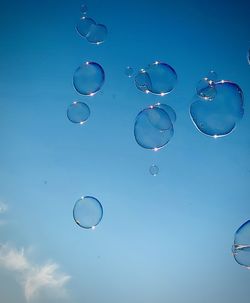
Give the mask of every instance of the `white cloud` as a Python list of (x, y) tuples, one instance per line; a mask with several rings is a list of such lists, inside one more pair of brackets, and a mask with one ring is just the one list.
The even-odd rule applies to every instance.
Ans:
[(66, 295), (65, 284), (70, 280), (70, 276), (64, 274), (59, 272), (59, 266), (55, 263), (51, 262), (41, 266), (33, 263), (29, 261), (28, 257), (23, 248), (20, 251), (8, 245), (0, 245), (0, 266), (5, 267), (5, 268), (18, 274), (19, 280), (24, 289), (24, 293), (27, 300), (30, 301), (33, 297), (39, 296), (40, 292), (45, 291), (49, 289), (54, 291), (59, 295)]

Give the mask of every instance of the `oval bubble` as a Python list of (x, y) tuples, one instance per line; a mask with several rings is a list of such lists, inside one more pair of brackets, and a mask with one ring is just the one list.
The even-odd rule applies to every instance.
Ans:
[(207, 79), (209, 78), (204, 78), (200, 80), (197, 85), (196, 90), (198, 96), (207, 101), (210, 101), (214, 99), (216, 95), (216, 90), (214, 82), (210, 80)]
[(125, 75), (130, 78), (132, 77), (134, 73), (134, 69), (132, 67), (128, 66), (127, 66), (124, 72)]
[(155, 165), (151, 165), (149, 169), (150, 174), (154, 176), (158, 175), (159, 171), (159, 167)]
[(165, 63), (156, 61), (156, 62), (150, 64), (144, 69), (138, 72), (135, 83), (137, 88), (145, 92), (151, 92), (152, 94), (159, 95), (163, 96), (171, 92), (174, 88), (176, 84), (177, 80), (177, 75), (174, 69), (169, 65)]
[(83, 95), (88, 96), (92, 96), (98, 92), (102, 87), (104, 83), (105, 79), (105, 74), (103, 69), (102, 66), (97, 63), (93, 62), (86, 62), (80, 65), (76, 70), (73, 76), (73, 84), (77, 92)]
[(71, 105), (70, 104), (67, 110), (67, 116), (70, 121), (74, 123), (82, 124), (86, 122), (88, 119), (90, 115), (90, 110), (87, 104), (86, 104), (82, 102), (78, 102), (74, 101)]
[(88, 17), (82, 16), (84, 17), (81, 17), (76, 26), (76, 29), (77, 31), (80, 35), (81, 36), (85, 38), (88, 34), (91, 28), (91, 26), (96, 24), (94, 20)]
[(103, 208), (100, 202), (95, 198), (91, 196), (84, 196), (86, 197), (82, 197), (78, 200), (76, 202), (73, 209), (73, 217), (76, 223), (81, 227), (87, 229), (94, 228), (99, 224), (102, 219), (103, 215)]
[(104, 42), (106, 40), (108, 32), (106, 26), (101, 24), (92, 24), (90, 27), (88, 34), (86, 36), (87, 41), (93, 44), (100, 44)]
[(153, 150), (157, 150), (165, 146), (169, 142), (172, 137), (174, 133), (172, 123), (167, 113), (163, 110), (159, 108), (151, 106), (151, 107), (145, 109), (140, 112), (137, 116), (135, 121), (134, 130), (134, 134), (136, 142), (143, 148)]
[(217, 92), (215, 98), (210, 102), (205, 102), (196, 97), (190, 107), (190, 115), (193, 122), (197, 129), (204, 134), (211, 136), (215, 138), (227, 135), (233, 131), (236, 126), (237, 122), (242, 118), (244, 113), (243, 102), (243, 93), (239, 86), (233, 82), (227, 81), (222, 80), (214, 84)]
[(172, 124), (176, 122), (176, 113), (173, 108), (166, 104), (163, 104), (158, 102), (158, 104), (157, 102), (154, 106), (162, 109), (167, 113), (170, 118), (170, 119), (172, 123)]
[(241, 265), (242, 266), (250, 268), (250, 220), (248, 220), (248, 221), (241, 225), (239, 229), (236, 232), (234, 238), (234, 244), (232, 249), (234, 257), (237, 263)]

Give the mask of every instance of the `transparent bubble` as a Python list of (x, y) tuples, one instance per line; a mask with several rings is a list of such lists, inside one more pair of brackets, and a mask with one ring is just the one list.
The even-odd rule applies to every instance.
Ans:
[(215, 83), (207, 78), (202, 78), (198, 83), (196, 89), (197, 95), (203, 99), (209, 101), (213, 100), (215, 98), (217, 91), (216, 93)]
[(234, 244), (232, 248), (233, 255), (237, 263), (250, 269), (250, 220), (249, 220), (239, 227), (241, 228), (236, 231), (234, 239)]
[(100, 44), (104, 42), (106, 40), (108, 32), (106, 26), (101, 24), (92, 24), (87, 35), (86, 36), (87, 41), (93, 44)]
[(250, 49), (249, 47), (247, 54), (247, 59), (249, 66), (250, 64)]
[(128, 68), (127, 66), (124, 72), (127, 77), (131, 78), (132, 77), (134, 73), (134, 69), (132, 67), (128, 66)]
[(80, 8), (80, 12), (85, 15), (86, 14), (87, 14), (88, 9), (86, 4), (82, 4)]
[(67, 116), (70, 121), (74, 123), (78, 123), (81, 124), (85, 123), (88, 119), (90, 115), (90, 110), (87, 104), (86, 104), (82, 102), (78, 102), (74, 101), (71, 105), (70, 104), (67, 110)]
[(199, 131), (209, 136), (213, 136), (215, 138), (227, 135), (233, 131), (236, 126), (238, 121), (242, 118), (244, 113), (243, 102), (243, 93), (239, 86), (233, 82), (227, 81), (222, 80), (214, 84), (217, 92), (215, 98), (210, 102), (206, 102), (196, 97), (190, 107), (190, 115), (193, 122)]
[(154, 165), (151, 165), (149, 169), (150, 174), (154, 176), (155, 176), (159, 173), (159, 169), (158, 166)]
[(103, 68), (98, 63), (92, 62), (86, 62), (80, 65), (76, 70), (73, 76), (73, 84), (77, 92), (83, 95), (88, 96), (92, 96), (100, 90), (104, 83), (105, 79), (105, 74)]
[(177, 80), (177, 75), (174, 69), (168, 64), (156, 61), (156, 62), (150, 64), (144, 69), (140, 70), (137, 74), (135, 78), (135, 84), (138, 89), (146, 93), (150, 92), (150, 93), (163, 96), (171, 92), (174, 88), (176, 84)]
[(176, 113), (173, 108), (166, 104), (158, 103), (157, 102), (154, 106), (162, 109), (167, 113), (170, 118), (170, 119), (172, 123), (172, 124), (176, 122)]
[(143, 148), (153, 150), (157, 150), (165, 146), (169, 142), (172, 137), (174, 133), (173, 126), (170, 118), (166, 112), (158, 107), (151, 106), (143, 110), (138, 114), (135, 121), (134, 130), (134, 134), (136, 142)]
[(77, 31), (80, 35), (81, 36), (85, 38), (88, 34), (91, 28), (91, 26), (96, 24), (94, 20), (90, 18), (83, 16), (83, 18), (82, 16), (76, 26), (76, 29)]
[(91, 196), (85, 196), (76, 201), (75, 205), (73, 209), (73, 216), (75, 221), (79, 226), (84, 228), (87, 229), (94, 228), (99, 224), (102, 219), (103, 215), (103, 208), (100, 202), (95, 198)]
[(216, 72), (212, 70), (210, 71), (209, 72), (205, 78), (206, 78), (210, 81), (214, 81), (218, 80), (218, 76)]

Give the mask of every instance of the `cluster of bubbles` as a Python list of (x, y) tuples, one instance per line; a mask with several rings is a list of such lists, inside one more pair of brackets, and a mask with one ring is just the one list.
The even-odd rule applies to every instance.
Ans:
[(196, 95), (193, 99), (190, 108), (190, 115), (194, 124), (199, 131), (206, 135), (216, 138), (228, 135), (236, 128), (237, 124), (242, 118), (244, 113), (243, 102), (243, 93), (240, 87), (236, 83), (226, 80), (218, 80), (215, 72), (211, 71), (208, 76), (199, 81), (196, 88)]
[(87, 229), (93, 229), (99, 224), (102, 219), (103, 215), (103, 208), (100, 202), (95, 197), (89, 196), (84, 196), (86, 197), (82, 197), (76, 201), (73, 210), (73, 217), (76, 223), (81, 227)]
[(246, 268), (250, 269), (250, 220), (248, 220), (238, 228), (238, 229), (235, 233), (234, 239), (234, 243), (232, 247), (232, 251), (235, 261), (240, 265)]
[(94, 19), (91, 18), (87, 16), (87, 6), (83, 3), (80, 10), (83, 15), (77, 23), (76, 26), (76, 30), (80, 36), (84, 38), (90, 43), (95, 44), (99, 44), (103, 43), (106, 39), (107, 37), (108, 31), (106, 26), (102, 24), (97, 24)]

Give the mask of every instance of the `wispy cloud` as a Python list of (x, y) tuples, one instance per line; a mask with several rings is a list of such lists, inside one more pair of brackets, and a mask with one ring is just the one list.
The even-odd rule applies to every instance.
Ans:
[(5, 213), (8, 209), (8, 208), (7, 204), (6, 204), (2, 202), (0, 202), (0, 214)]
[(49, 290), (53, 290), (57, 294), (61, 296), (66, 294), (65, 284), (70, 280), (70, 276), (62, 273), (59, 270), (59, 266), (55, 263), (51, 262), (44, 265), (38, 265), (31, 262), (28, 258), (28, 256), (23, 248), (19, 250), (9, 245), (0, 245), (0, 266), (4, 267), (9, 270), (14, 272), (18, 275), (20, 284), (23, 286), (25, 296), (28, 301), (37, 296), (43, 291)]

